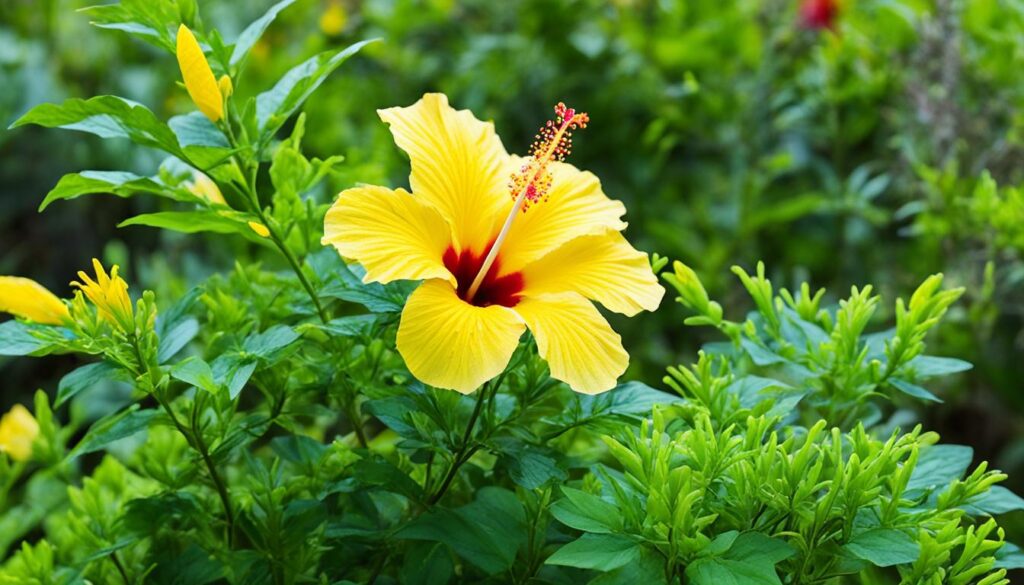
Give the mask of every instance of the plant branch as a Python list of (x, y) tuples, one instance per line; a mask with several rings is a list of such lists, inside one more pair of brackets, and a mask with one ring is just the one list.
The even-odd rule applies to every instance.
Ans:
[(490, 384), (485, 384), (478, 392), (474, 408), (466, 427), (458, 450), (441, 484), (435, 493), (427, 499), (427, 505), (431, 506), (437, 503), (449, 488), (459, 469), (477, 450), (478, 445), (471, 445), (472, 435), (488, 393), (497, 386)]

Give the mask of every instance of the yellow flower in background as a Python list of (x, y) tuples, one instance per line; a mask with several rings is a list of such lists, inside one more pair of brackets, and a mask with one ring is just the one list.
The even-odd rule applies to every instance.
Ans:
[(77, 273), (82, 282), (74, 281), (70, 284), (80, 289), (85, 296), (96, 308), (100, 317), (127, 333), (135, 330), (134, 314), (127, 283), (118, 274), (119, 268), (116, 264), (112, 267), (109, 276), (98, 259), (93, 259), (92, 263), (96, 276), (95, 280), (83, 271)]
[(628, 316), (658, 307), (664, 293), (649, 266), (647, 255), (634, 249), (622, 236), (624, 205), (605, 196), (597, 177), (563, 162), (571, 146), (571, 131), (587, 124), (588, 116), (558, 104), (555, 119), (543, 126), (528, 158), (509, 156), (490, 123), (479, 122), (470, 111), (452, 109), (445, 95), (429, 94), (410, 107), (380, 110), (380, 117), (389, 124), (396, 143), (411, 157), (411, 192), (364, 185), (342, 192), (327, 214), (323, 243), (333, 245), (342, 256), (360, 262), (366, 269), (365, 281), (385, 283), (401, 279), (424, 280), (409, 298), (401, 317), (396, 346), (413, 374), (425, 383), (468, 393), (502, 372), (527, 326), (536, 339), (540, 355), (549, 362), (552, 376), (566, 382), (577, 392), (596, 393), (611, 389), (629, 363), (618, 336), (591, 301)]
[(0, 276), (0, 312), (6, 312), (39, 324), (54, 325), (59, 325), (69, 318), (69, 311), (64, 302), (40, 284), (30, 279), (11, 276)]
[[(222, 119), (225, 96), (199, 44), (192, 32), (182, 23), (178, 30), (176, 45), (176, 54), (186, 89), (198, 109), (208, 118), (215, 123)], [(230, 89), (230, 78), (224, 86)]]
[(233, 85), (231, 80), (229, 76), (225, 74), (220, 77), (218, 81), (218, 89), (224, 99), (229, 98), (233, 93)]
[(269, 237), (270, 233), (268, 228), (264, 224), (257, 222), (253, 221), (249, 221), (247, 225), (248, 225), (251, 230), (261, 237), (265, 238)]
[(39, 425), (30, 412), (20, 404), (15, 404), (11, 410), (0, 418), (0, 452), (7, 453), (12, 460), (19, 461), (27, 461), (32, 455), (32, 445), (39, 432)]
[(193, 180), (185, 184), (186, 188), (192, 193), (208, 201), (213, 204), (227, 205), (225, 200), (221, 192), (215, 182), (206, 175), (200, 172), (195, 171)]
[(341, 0), (329, 0), (327, 7), (321, 15), (319, 21), (319, 25), (323, 33), (329, 36), (335, 36), (341, 34), (344, 30), (347, 20), (347, 14)]

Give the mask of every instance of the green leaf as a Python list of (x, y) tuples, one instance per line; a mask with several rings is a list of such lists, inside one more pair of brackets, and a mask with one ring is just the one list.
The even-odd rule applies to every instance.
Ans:
[(1003, 568), (1009, 570), (1015, 570), (1024, 569), (1024, 552), (1018, 546), (1008, 542), (1004, 542), (1002, 546), (996, 552), (995, 557), (996, 559), (995, 568)]
[(912, 359), (905, 367), (911, 369), (917, 378), (923, 379), (940, 376), (944, 376), (969, 370), (973, 368), (972, 363), (962, 360), (953, 358), (932, 356), (920, 355)]
[(186, 359), (176, 364), (171, 368), (170, 373), (171, 377), (186, 383), (190, 385), (214, 394), (218, 392), (220, 387), (215, 378), (212, 370), (209, 364), (197, 357), (193, 356)]
[(184, 157), (175, 135), (169, 127), (144, 106), (116, 96), (99, 96), (86, 100), (70, 98), (59, 105), (48, 103), (38, 105), (12, 124), (11, 128), (32, 124), (50, 128), (59, 128), (82, 131), (106, 138), (126, 138), (140, 145), (155, 148), (177, 156)]
[[(165, 50), (175, 54), (175, 41), (168, 24), (182, 22), (184, 14), (179, 8), (187, 5), (185, 1), (171, 2), (155, 2), (151, 0), (121, 0), (121, 2), (88, 7), (84, 9), (88, 13), (91, 24), (100, 28), (120, 30), (147, 43)], [(194, 0), (187, 0), (191, 7), (190, 13), (194, 14)]]
[(567, 477), (566, 471), (559, 466), (556, 460), (536, 447), (521, 444), (517, 449), (505, 452), (502, 461), (508, 472), (511, 479), (518, 485), (528, 489), (536, 489), (555, 481), (559, 482), (564, 481)]
[(149, 497), (132, 499), (126, 503), (121, 521), (128, 531), (140, 537), (152, 536), (160, 530), (169, 528), (186, 530), (193, 527), (202, 526), (206, 519), (208, 512), (196, 496), (190, 493), (183, 492), (168, 492)]
[(243, 345), (244, 351), (263, 359), (269, 360), (299, 338), (298, 332), (286, 325), (276, 325), (261, 333), (251, 335), (245, 340)]
[(217, 357), (211, 365), (212, 372), (218, 384), (227, 386), (230, 398), (234, 399), (238, 396), (254, 372), (257, 366), (257, 361), (250, 357), (234, 353), (228, 353)]
[(954, 480), (961, 478), (968, 468), (973, 458), (973, 451), (971, 447), (956, 445), (935, 445), (922, 450), (907, 486), (907, 490), (943, 488)]
[(400, 574), (400, 582), (404, 585), (442, 585), (449, 582), (453, 574), (454, 569), (450, 554), (446, 546), (440, 543), (423, 542), (412, 544), (407, 548)]
[(243, 59), (281, 11), (293, 4), (295, 0), (283, 0), (273, 5), (265, 14), (255, 21), (250, 24), (239, 36), (235, 43), (230, 59), (230, 65), (233, 67)]
[(149, 178), (122, 171), (83, 171), (79, 173), (65, 174), (58, 183), (47, 195), (39, 207), (39, 211), (44, 211), (53, 201), (74, 199), (83, 195), (98, 194), (110, 194), (124, 198), (130, 197), (138, 193), (149, 193), (178, 201), (194, 201), (194, 197), (184, 196), (177, 191), (169, 188)]
[(664, 567), (664, 558), (645, 547), (641, 547), (640, 555), (637, 560), (612, 571), (600, 574), (589, 582), (588, 585), (667, 585)]
[(107, 362), (100, 362), (82, 366), (65, 375), (59, 382), (57, 393), (53, 407), (56, 409), (79, 393), (101, 382), (110, 380), (123, 381), (128, 381), (123, 370)]
[(920, 554), (920, 548), (918, 543), (906, 533), (896, 529), (879, 527), (865, 531), (857, 535), (842, 548), (857, 557), (880, 567), (887, 567), (902, 564), (911, 563), (916, 560)]
[(117, 227), (136, 226), (144, 226), (155, 227), (185, 233), (209, 232), (227, 234), (238, 234), (251, 241), (268, 246), (268, 240), (259, 236), (248, 226), (249, 216), (241, 213), (224, 210), (215, 211), (204, 210), (200, 211), (173, 211), (159, 212), (139, 215), (120, 222)]
[(616, 506), (595, 495), (563, 485), (561, 489), (565, 497), (555, 502), (551, 507), (551, 513), (559, 521), (567, 526), (589, 533), (612, 533), (622, 528), (622, 514)]
[(973, 515), (997, 515), (1019, 510), (1024, 510), (1024, 499), (1003, 486), (994, 486), (984, 493), (971, 499), (964, 509)]
[(335, 336), (344, 337), (359, 337), (367, 334), (371, 331), (377, 320), (377, 315), (368, 314), (366, 315), (356, 315), (341, 317), (333, 319), (325, 325), (318, 325), (319, 328)]
[(893, 387), (903, 393), (918, 399), (928, 401), (939, 403), (943, 402), (942, 400), (924, 388), (897, 378), (890, 378), (886, 381)]
[(748, 339), (745, 338), (741, 340), (741, 346), (747, 353), (755, 364), (759, 366), (767, 366), (775, 364), (788, 362), (786, 359)]
[(172, 358), (199, 333), (200, 329), (198, 321), (194, 318), (187, 318), (176, 323), (171, 330), (159, 337), (158, 362), (163, 363)]
[(397, 534), (399, 538), (440, 542), (449, 546), (459, 556), (488, 574), (494, 575), (509, 569), (515, 561), (518, 550), (526, 540), (525, 512), (521, 503), (512, 492), (498, 487), (489, 486), (478, 490), (476, 501), (454, 510), (440, 508), (425, 514), (414, 520)]
[(634, 562), (640, 556), (641, 546), (636, 540), (622, 535), (610, 534), (584, 534), (582, 537), (561, 547), (545, 561), (545, 564), (568, 566), (585, 569), (592, 569), (602, 571), (610, 571)]
[(162, 410), (150, 409), (140, 410), (138, 404), (134, 404), (128, 408), (106, 417), (93, 424), (79, 443), (69, 454), (69, 459), (105, 448), (109, 444), (128, 437), (147, 429), (152, 422), (163, 416)]
[(161, 562), (156, 563), (155, 568), (147, 576), (146, 582), (160, 583), (172, 585), (205, 585), (223, 580), (226, 571), (224, 566), (217, 557), (206, 552), (195, 544), (189, 544), (183, 551), (174, 553), (168, 558), (160, 558), (164, 554), (171, 554), (168, 552), (161, 551), (155, 555)]
[[(729, 532), (722, 535), (722, 542), (717, 539), (704, 549), (706, 556), (702, 556), (687, 566), (685, 573), (689, 582), (694, 585), (782, 585), (774, 566), (779, 562), (793, 555), (796, 551), (784, 541), (754, 532), (747, 532), (734, 537)], [(721, 552), (727, 542), (729, 546), (725, 551)]]
[(168, 125), (174, 133), (189, 163), (208, 172), (215, 167), (227, 161), (233, 153), (226, 138), (219, 128), (203, 114), (197, 110), (187, 114), (175, 116), (168, 120)]
[(0, 324), (0, 356), (39, 356), (48, 354), (58, 349), (58, 341), (51, 327), (35, 325), (12, 319)]
[(340, 51), (327, 51), (313, 57), (287, 72), (273, 88), (257, 96), (256, 107), (257, 118), (261, 129), (261, 141), (267, 142), (280, 127), (324, 81), (334, 70), (372, 40), (360, 41)]
[(194, 146), (228, 149), (229, 144), (222, 131), (201, 112), (195, 111), (187, 114), (175, 116), (168, 120), (168, 125), (175, 135), (179, 144), (183, 147)]

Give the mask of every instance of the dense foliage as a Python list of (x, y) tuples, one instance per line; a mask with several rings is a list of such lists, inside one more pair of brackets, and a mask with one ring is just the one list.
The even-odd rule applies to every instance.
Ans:
[[(0, 309), (20, 316), (0, 324), (0, 350), (13, 408), (0, 425), (0, 583), (664, 583), (1005, 584), (1024, 562), (1012, 519), (1024, 506), (984, 458), (1016, 473), (1022, 451), (1010, 444), (1019, 375), (1022, 197), (1019, 188), (1021, 11), (993, 0), (814, 2), (762, 1), (282, 2), (267, 7), (187, 0), (125, 0), (75, 15), (65, 1), (0, 7), (1, 82), (0, 113), (18, 129), (0, 134), (4, 243), (0, 272), (38, 278), (62, 297), (0, 295)], [(524, 335), (505, 370), (468, 396), (416, 381), (395, 338), (414, 281), (365, 282), (366, 268), (323, 246), (324, 218), (338, 191), (362, 184), (408, 185), (409, 164), (373, 109), (411, 104), (430, 89), (496, 124), (509, 150), (526, 154), (535, 128), (556, 101), (581, 105), (593, 118), (572, 163), (599, 175), (605, 192), (626, 202), (629, 240), (652, 254), (651, 267), (678, 302), (632, 319), (610, 318), (632, 356), (630, 369), (613, 391), (585, 396), (553, 377), (539, 340)], [(182, 56), (188, 52), (210, 66), (210, 78), (190, 77)], [(93, 256), (101, 257), (68, 296), (60, 287)]]

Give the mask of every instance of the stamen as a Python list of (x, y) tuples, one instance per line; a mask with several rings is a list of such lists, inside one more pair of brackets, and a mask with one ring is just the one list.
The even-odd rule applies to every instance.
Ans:
[(589, 122), (589, 116), (559, 102), (554, 108), (556, 119), (547, 121), (540, 129), (531, 147), (531, 154), (517, 172), (513, 174), (508, 185), (510, 194), (514, 201), (512, 208), (481, 267), (467, 293), (466, 301), (470, 303), (493, 264), (519, 210), (525, 213), (531, 205), (539, 201), (546, 201), (552, 184), (552, 177), (548, 168), (552, 161), (561, 162), (571, 153), (572, 141), (572, 131), (586, 127)]

